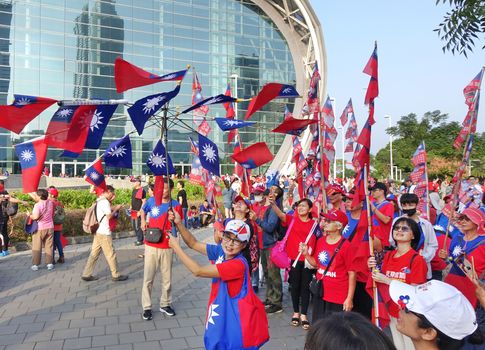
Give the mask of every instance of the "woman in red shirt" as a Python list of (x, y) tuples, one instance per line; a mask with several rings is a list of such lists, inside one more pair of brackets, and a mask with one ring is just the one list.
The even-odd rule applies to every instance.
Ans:
[(394, 343), (397, 349), (414, 349), (414, 345), (409, 337), (405, 336), (398, 331), (396, 327), (398, 320), (400, 307), (390, 299), (389, 290), (389, 285), (392, 280), (398, 280), (405, 283), (416, 285), (426, 282), (427, 268), (426, 260), (415, 250), (419, 244), (421, 232), (418, 225), (414, 220), (407, 217), (402, 217), (396, 220), (392, 228), (392, 234), (396, 244), (396, 249), (387, 253), (384, 257), (380, 273), (374, 257), (370, 257), (368, 261), (368, 267), (372, 269), (372, 278), (377, 282), (377, 286), (382, 297), (387, 306), (390, 317), (390, 327)]
[[(270, 201), (273, 210), (279, 217), (283, 226), (288, 228), (288, 237), (286, 245), (286, 251), (291, 261), (291, 267), (289, 275), (289, 281), (291, 285), (291, 295), (294, 312), (291, 320), (291, 324), (296, 327), (300, 325), (300, 321), (303, 329), (307, 330), (310, 326), (307, 315), (310, 297), (309, 285), (312, 279), (313, 269), (305, 266), (305, 256), (301, 254), (295, 267), (292, 266), (299, 254), (299, 245), (304, 242), (312, 229), (315, 222), (312, 218), (311, 213), (313, 204), (310, 199), (304, 198), (297, 203), (295, 215), (285, 214), (279, 209), (274, 200)], [(313, 250), (313, 245), (309, 243), (308, 250)]]
[(342, 236), (342, 230), (347, 225), (348, 221), (346, 214), (338, 210), (332, 209), (327, 213), (322, 215), (325, 217), (324, 230), (326, 235), (318, 239), (314, 251), (310, 252), (306, 244), (300, 243), (300, 250), (310, 264), (317, 268), (317, 278), (322, 280), (323, 288), (323, 293), (322, 300), (313, 299), (313, 315), (312, 322), (314, 323), (326, 314), (342, 311), (351, 311), (353, 307), (353, 300), (356, 284), (356, 274), (352, 267), (353, 257), (351, 246)]

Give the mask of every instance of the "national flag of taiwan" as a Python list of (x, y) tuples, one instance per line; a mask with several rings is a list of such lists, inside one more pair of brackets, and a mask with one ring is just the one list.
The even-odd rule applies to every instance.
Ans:
[(483, 68), (464, 89), (463, 91), (465, 98), (465, 103), (470, 107), (472, 106), (474, 102), (476, 97), (479, 92), (484, 69)]
[(101, 189), (106, 190), (106, 185), (104, 173), (104, 169), (102, 163), (102, 159), (97, 159), (96, 161), (92, 163), (89, 167), (85, 169), (85, 180), (89, 183)]
[(164, 105), (172, 99), (177, 96), (180, 90), (180, 85), (178, 84), (174, 90), (167, 92), (151, 95), (138, 100), (132, 106), (128, 108), (128, 112), (133, 123), (139, 135), (142, 135), (146, 122)]
[(426, 164), (426, 153), (425, 149), (424, 142), (421, 142), (413, 155), (411, 160), (413, 164), (415, 167), (424, 164)]
[(47, 98), (24, 95), (14, 95), (14, 102), (10, 105), (0, 105), (0, 127), (14, 132), (20, 134), (25, 126), (43, 111), (53, 104), (57, 102), (56, 100)]
[[(224, 102), (223, 105), (226, 111), (226, 118), (228, 118), (233, 119), (235, 116), (234, 102)], [(229, 83), (227, 86), (227, 88), (225, 94), (226, 96), (231, 97), (232, 97), (231, 92), (231, 88)], [(237, 91), (236, 94), (237, 96)]]
[(85, 148), (90, 149), (99, 149), (106, 128), (111, 118), (115, 111), (118, 106), (116, 103), (112, 105), (97, 105), (91, 121), (88, 134), (85, 145)]
[(159, 140), (148, 159), (146, 163), (147, 165), (154, 174), (162, 176), (167, 174), (167, 167), (166, 169), (167, 163), (166, 156), (168, 156), (168, 174), (175, 174), (176, 172), (170, 157), (166, 151), (164, 146), (160, 140)]
[(233, 119), (227, 118), (215, 118), (215, 120), (218, 125), (222, 131), (227, 131), (244, 127), (251, 126), (255, 124), (255, 122), (248, 122), (240, 120)]
[[(193, 70), (192, 92), (192, 106), (196, 105), (200, 102), (204, 101), (204, 99), (202, 95), (202, 88), (200, 83), (196, 72), (194, 68)], [(201, 105), (194, 110), (194, 116), (204, 116), (208, 114), (209, 108), (205, 105)], [(199, 125), (195, 119), (194, 120), (198, 126)]]
[(211, 173), (216, 174), (214, 175), (220, 176), (220, 172), (219, 159), (218, 149), (214, 142), (213, 142), (203, 135), (199, 134), (198, 144), (199, 146), (199, 155), (200, 161), (202, 166)]
[(322, 111), (321, 126), (326, 128), (329, 129), (334, 127), (335, 115), (334, 117), (333, 107), (331, 101), (329, 97), (327, 97), (326, 101), (323, 107), (322, 106)]
[(211, 97), (201, 100), (192, 106), (188, 108), (181, 112), (181, 114), (184, 114), (189, 112), (193, 110), (199, 109), (203, 107), (215, 104), (228, 103), (232, 103), (236, 101), (236, 99), (232, 97), (224, 95), (225, 94), (219, 94), (219, 95)]
[(272, 130), (272, 132), (295, 135), (300, 135), (309, 125), (317, 123), (317, 120), (311, 119), (298, 119), (291, 117), (289, 117), (282, 122), (279, 126)]
[(276, 98), (295, 98), (300, 96), (299, 94), (293, 86), (276, 83), (267, 83), (261, 90), (258, 95), (253, 98), (252, 99), (249, 105), (244, 119), (247, 120), (253, 114), (264, 106), (272, 100)]
[(187, 71), (187, 69), (159, 76), (146, 71), (124, 60), (119, 56), (115, 61), (114, 76), (115, 74), (115, 81), (117, 93), (120, 93), (133, 88), (144, 86), (160, 82), (171, 81), (182, 81)]
[(237, 162), (246, 169), (253, 169), (262, 165), (272, 160), (274, 157), (267, 146), (265, 142), (258, 142), (243, 150), (231, 156), (233, 160)]
[[(345, 136), (346, 140), (347, 139), (351, 138), (353, 135), (357, 133), (358, 126), (357, 125), (356, 119), (354, 114), (352, 114), (350, 118), (350, 120)], [(356, 140), (357, 139), (353, 140), (356, 141)]]
[(132, 169), (132, 148), (130, 138), (128, 134), (122, 138), (111, 143), (109, 147), (106, 150), (103, 157), (106, 166), (118, 168), (127, 168)]
[(374, 99), (379, 96), (378, 77), (378, 64), (377, 47), (377, 43), (375, 43), (375, 47), (373, 52), (368, 62), (363, 71), (366, 74), (370, 75), (370, 79), (368, 87), (366, 92), (364, 104), (369, 105), (369, 120), (372, 126), (375, 122), (373, 117), (374, 113)]
[(341, 125), (343, 126), (347, 123), (348, 119), (348, 115), (352, 113), (353, 115), (354, 111), (353, 110), (352, 99), (350, 98), (340, 117)]
[(96, 106), (92, 105), (82, 105), (80, 106), (68, 106), (60, 107), (51, 119), (46, 132), (45, 141), (49, 146), (58, 148), (77, 153), (82, 153), (86, 142), (93, 116), (96, 110)]
[(44, 166), (47, 150), (47, 146), (44, 141), (43, 136), (30, 141), (15, 145), (15, 151), (19, 159), (22, 172), (22, 184), (24, 193), (28, 193), (37, 191), (40, 179)]

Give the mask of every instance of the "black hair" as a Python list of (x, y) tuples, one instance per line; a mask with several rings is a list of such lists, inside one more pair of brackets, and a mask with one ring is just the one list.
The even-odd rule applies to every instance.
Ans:
[(284, 193), (282, 189), (278, 186), (275, 186), (274, 192), (276, 195), (275, 199), (276, 201), (280, 199), (283, 195)]
[(47, 200), (48, 198), (48, 191), (45, 189), (38, 189), (36, 193), (37, 193), (37, 194), (40, 198), (42, 200)]
[(229, 181), (226, 179), (224, 180), (224, 184), (227, 190), (228, 189), (229, 189), (231, 185)]
[(106, 191), (109, 192), (115, 193), (115, 190), (113, 186), (111, 185), (107, 185), (106, 187)]
[[(424, 315), (413, 312), (412, 313), (418, 317), (418, 322), (417, 326), (422, 329), (433, 328), (437, 333), (436, 344), (440, 350), (459, 350), (462, 346), (464, 341), (452, 338), (442, 332), (429, 321)], [(476, 343), (479, 344), (481, 343)]]
[(204, 199), (204, 203), (205, 202), (209, 203), (208, 199)]
[(4, 180), (0, 180), (0, 184), (3, 185), (5, 184)]
[(170, 189), (174, 188), (174, 183), (172, 179), (167, 177), (164, 177), (164, 183), (169, 185)]
[(178, 185), (179, 183), (183, 189), (185, 186), (185, 185), (184, 181), (178, 181)]
[(312, 213), (311, 211), (313, 206), (313, 202), (308, 198), (304, 198), (302, 199), (296, 203), (296, 207), (294, 208), (298, 207), (300, 203), (305, 202), (308, 204), (310, 210), (309, 215), (310, 220), (312, 217)]
[(401, 195), (400, 200), (401, 205), (408, 204), (416, 204), (416, 206), (419, 202), (419, 198), (416, 194), (412, 193), (405, 193)]
[(196, 209), (197, 209), (195, 205), (192, 205), (190, 208), (191, 210)]
[(415, 250), (417, 251), (421, 236), (421, 231), (418, 224), (412, 219), (408, 217), (403, 216), (398, 218), (395, 222), (392, 227), (392, 231), (390, 232), (394, 231), (395, 226), (401, 222), (405, 222), (410, 228), (412, 232), (414, 237), (411, 241), (411, 247)]
[(152, 183), (148, 185), (150, 190), (153, 191), (154, 191), (154, 187), (156, 186)]
[(379, 329), (363, 316), (354, 312), (336, 312), (319, 320), (312, 325), (307, 335), (304, 350), (352, 350), (356, 349), (363, 350), (394, 350), (396, 349), (391, 340)]

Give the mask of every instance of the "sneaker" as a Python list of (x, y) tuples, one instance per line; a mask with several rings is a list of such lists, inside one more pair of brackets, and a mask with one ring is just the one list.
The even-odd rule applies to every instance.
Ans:
[(172, 316), (176, 315), (175, 311), (170, 307), (172, 306), (165, 306), (167, 307), (162, 307), (160, 308), (160, 312), (164, 313), (168, 316)]
[(53, 270), (54, 269), (54, 265), (52, 264), (47, 264), (47, 270)]
[(9, 255), (10, 254), (8, 250), (4, 250), (4, 251), (1, 252), (3, 253), (0, 253), (1, 256), (5, 257)]
[(98, 277), (96, 276), (92, 276), (92, 275), (90, 276), (82, 276), (81, 279), (85, 281), (94, 281), (98, 279)]
[(265, 307), (272, 305), (269, 300), (266, 299), (263, 303), (264, 306), (265, 304)]
[(58, 263), (62, 264), (65, 263), (65, 260), (63, 256), (61, 258), (60, 256), (57, 262)]
[(113, 277), (112, 280), (113, 281), (115, 282), (124, 281), (128, 279), (128, 276), (126, 275), (120, 275), (117, 277)]
[(252, 286), (254, 293), (258, 293), (259, 291), (259, 287), (257, 286)]
[(135, 244), (135, 246), (139, 246), (143, 245), (143, 242), (139, 241), (137, 241), (133, 244)]
[(142, 315), (142, 319), (145, 320), (152, 320), (152, 311), (150, 310), (144, 310)]
[(283, 310), (281, 306), (273, 305), (269, 306), (271, 307), (266, 308), (266, 313), (269, 314), (281, 313)]
[(32, 265), (31, 268), (31, 270), (36, 271), (38, 271), (39, 268), (38, 265)]

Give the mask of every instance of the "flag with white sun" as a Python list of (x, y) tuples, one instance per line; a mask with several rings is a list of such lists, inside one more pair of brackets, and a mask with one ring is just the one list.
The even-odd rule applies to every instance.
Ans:
[(203, 135), (199, 134), (199, 156), (202, 167), (203, 167), (211, 173), (216, 174), (214, 175), (220, 176), (219, 156), (218, 151), (216, 144)]
[(167, 175), (167, 163), (168, 165), (168, 172), (171, 174), (175, 174), (176, 172), (170, 157), (167, 152), (168, 163), (167, 161), (165, 148), (160, 139), (156, 146), (153, 150), (146, 163), (147, 165), (154, 174), (158, 176)]
[(109, 147), (106, 150), (103, 157), (106, 165), (107, 166), (118, 168), (132, 168), (132, 148), (130, 139), (129, 135), (122, 138), (111, 143)]

